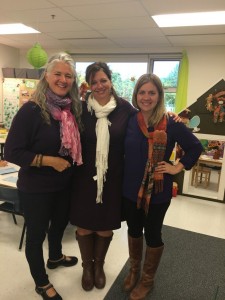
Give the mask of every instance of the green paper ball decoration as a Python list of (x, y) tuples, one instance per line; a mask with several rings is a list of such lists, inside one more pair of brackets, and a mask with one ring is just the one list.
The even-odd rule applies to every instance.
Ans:
[(45, 65), (47, 61), (48, 58), (47, 54), (44, 49), (42, 49), (41, 45), (38, 43), (36, 43), (29, 51), (28, 49), (27, 55), (27, 59), (30, 64), (36, 69), (38, 69)]

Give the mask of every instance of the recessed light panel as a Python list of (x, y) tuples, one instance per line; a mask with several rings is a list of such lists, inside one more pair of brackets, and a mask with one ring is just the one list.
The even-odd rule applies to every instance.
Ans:
[(21, 23), (15, 23), (13, 24), (0, 24), (0, 33), (1, 35), (12, 34), (19, 34), (36, 33), (40, 33), (40, 32), (36, 30)]
[(191, 26), (195, 26), (216, 25), (224, 25), (225, 23), (225, 11), (216, 11), (214, 12), (206, 12), (192, 13), (172, 14), (158, 15), (152, 16), (152, 17), (159, 27), (174, 27)]

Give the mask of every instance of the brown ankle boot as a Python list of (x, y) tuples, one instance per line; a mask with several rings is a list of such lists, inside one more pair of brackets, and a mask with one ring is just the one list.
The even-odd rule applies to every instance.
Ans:
[(164, 246), (163, 246), (156, 248), (146, 247), (146, 252), (145, 261), (144, 263), (142, 275), (140, 280), (136, 287), (133, 289), (130, 295), (129, 300), (144, 300), (148, 293), (153, 289), (154, 281), (154, 277), (156, 272), (163, 252)]
[(132, 237), (128, 235), (129, 256), (130, 265), (130, 269), (128, 274), (124, 280), (123, 287), (125, 292), (126, 291), (127, 292), (133, 289), (137, 282), (140, 276), (141, 263), (142, 259), (143, 245), (143, 235), (139, 238), (132, 238)]
[(89, 291), (93, 289), (94, 285), (94, 236), (93, 232), (92, 234), (82, 236), (77, 233), (76, 232), (76, 236), (80, 250), (82, 261), (83, 272), (82, 277), (82, 281), (81, 279), (82, 286), (85, 291)]
[(95, 236), (95, 241), (94, 260), (94, 284), (96, 288), (101, 289), (105, 287), (106, 282), (106, 278), (103, 267), (105, 258), (106, 255), (111, 241), (112, 240), (112, 236), (108, 237), (99, 236), (97, 233)]

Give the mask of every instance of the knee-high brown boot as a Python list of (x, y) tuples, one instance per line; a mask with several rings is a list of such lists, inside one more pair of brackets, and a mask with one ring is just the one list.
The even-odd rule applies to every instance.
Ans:
[(143, 235), (139, 238), (132, 238), (132, 237), (128, 235), (129, 258), (130, 264), (130, 269), (128, 274), (124, 280), (124, 284), (123, 287), (126, 292), (127, 292), (133, 289), (137, 282), (140, 276), (141, 263), (142, 259), (143, 245)]
[(96, 234), (95, 237), (95, 241), (94, 260), (94, 284), (96, 288), (101, 289), (105, 287), (106, 282), (106, 278), (103, 267), (105, 258), (106, 255), (111, 241), (112, 240), (112, 236), (108, 237), (103, 237)]
[(156, 248), (146, 247), (146, 252), (145, 261), (144, 263), (142, 275), (140, 280), (136, 287), (131, 292), (129, 300), (144, 300), (147, 295), (153, 288), (154, 282), (154, 277), (156, 272), (163, 252), (164, 246), (163, 246)]
[(77, 233), (76, 232), (76, 236), (80, 250), (82, 261), (83, 272), (82, 277), (81, 283), (84, 290), (86, 291), (90, 291), (94, 286), (94, 236), (96, 236), (92, 233), (87, 235), (82, 236)]

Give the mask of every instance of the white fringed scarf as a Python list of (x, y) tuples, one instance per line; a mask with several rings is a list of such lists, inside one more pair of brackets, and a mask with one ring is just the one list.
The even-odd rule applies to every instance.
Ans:
[(97, 181), (97, 194), (96, 203), (102, 203), (102, 198), (104, 182), (106, 179), (106, 174), (108, 167), (108, 157), (110, 138), (108, 126), (112, 125), (111, 124), (107, 117), (116, 107), (116, 102), (113, 96), (111, 96), (110, 101), (106, 105), (102, 106), (90, 95), (88, 99), (88, 111), (92, 113), (92, 110), (94, 110), (96, 118), (98, 119), (96, 125), (96, 135), (97, 139), (96, 150), (96, 160), (95, 164), (97, 173), (98, 174), (92, 178)]

